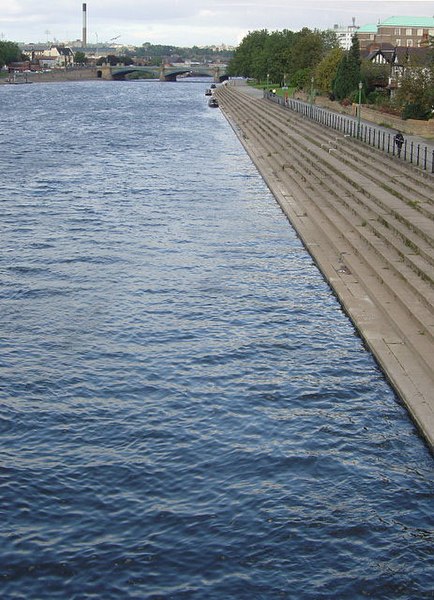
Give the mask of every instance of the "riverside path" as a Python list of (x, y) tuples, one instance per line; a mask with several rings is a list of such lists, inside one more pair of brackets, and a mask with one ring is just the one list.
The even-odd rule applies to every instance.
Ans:
[(263, 98), (263, 93), (236, 81), (217, 89), (219, 105), (281, 207), (341, 303), (432, 450), (434, 446), (434, 181), (432, 176), (362, 143), (320, 125)]

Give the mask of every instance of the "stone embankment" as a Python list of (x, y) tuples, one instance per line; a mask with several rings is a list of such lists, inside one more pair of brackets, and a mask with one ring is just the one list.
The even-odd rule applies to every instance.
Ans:
[[(88, 68), (55, 69), (39, 72), (21, 73), (17, 74), (14, 81), (17, 83), (34, 82), (55, 82), (72, 81), (93, 80), (97, 80), (97, 68), (90, 67)], [(0, 79), (0, 83), (5, 84), (9, 84), (9, 77), (4, 77)]]
[(242, 92), (242, 88), (222, 85), (217, 92), (220, 106), (286, 215), (332, 288), (367, 346), (371, 351), (432, 450), (434, 443), (434, 178), (383, 153), (314, 123), (278, 105)]

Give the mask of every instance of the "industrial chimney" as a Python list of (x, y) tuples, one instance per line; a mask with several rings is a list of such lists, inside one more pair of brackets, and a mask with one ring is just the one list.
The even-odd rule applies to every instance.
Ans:
[(86, 3), (83, 3), (82, 6), (83, 21), (82, 38), (82, 47), (85, 48), (87, 44), (87, 7)]

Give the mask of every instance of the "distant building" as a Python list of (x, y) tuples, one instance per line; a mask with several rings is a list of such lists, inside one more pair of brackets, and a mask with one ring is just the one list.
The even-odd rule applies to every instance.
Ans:
[(32, 60), (38, 60), (41, 66), (48, 68), (65, 68), (73, 66), (74, 62), (74, 54), (71, 48), (59, 45), (53, 45), (49, 48), (41, 46), (31, 45), (29, 48)]
[(394, 62), (396, 54), (396, 47), (388, 43), (380, 44), (374, 42), (365, 49), (360, 51), (360, 55), (362, 59), (367, 60), (376, 65), (390, 65)]
[(391, 17), (375, 25), (370, 24), (360, 27), (356, 32), (358, 37), (361, 50), (365, 49), (373, 43), (382, 44), (386, 43), (396, 47), (423, 47), (429, 45), (429, 37), (434, 35), (434, 17)]
[(360, 49), (363, 50), (371, 45), (376, 42), (377, 30), (377, 25), (373, 24), (367, 24), (359, 27), (356, 33), (359, 41)]
[(352, 39), (358, 28), (355, 24), (355, 18), (353, 18), (352, 25), (344, 27), (337, 24), (335, 24), (332, 30), (336, 35), (340, 47), (345, 50), (349, 50), (351, 47)]
[(411, 71), (416, 68), (420, 67), (424, 68), (429, 64), (430, 58), (430, 49), (427, 47), (398, 47), (386, 42), (380, 44), (375, 42), (366, 49), (361, 51), (361, 57), (376, 65), (381, 65), (389, 67), (389, 74), (387, 86), (381, 85), (378, 87), (386, 87), (392, 96), (400, 84), (400, 81), (406, 71)]

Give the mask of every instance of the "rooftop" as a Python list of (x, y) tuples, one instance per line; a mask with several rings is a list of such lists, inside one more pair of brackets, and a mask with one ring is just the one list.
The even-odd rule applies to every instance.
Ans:
[(390, 26), (413, 27), (417, 27), (434, 28), (434, 17), (426, 17), (396, 16), (398, 17), (392, 16), (385, 20), (380, 23), (379, 26)]
[(376, 33), (377, 31), (377, 25), (375, 24), (368, 24), (362, 26), (357, 29), (357, 33)]

